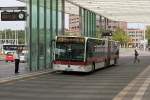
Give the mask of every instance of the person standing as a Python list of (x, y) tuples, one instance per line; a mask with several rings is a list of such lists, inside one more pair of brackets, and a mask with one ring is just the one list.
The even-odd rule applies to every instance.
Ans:
[(118, 62), (117, 60), (119, 59), (119, 50), (118, 47), (115, 53), (115, 57), (116, 55), (115, 61), (114, 61), (117, 66)]
[(139, 54), (135, 48), (134, 53), (135, 53), (134, 56), (135, 54), (134, 62), (135, 64), (138, 60), (138, 64), (140, 61), (139, 57), (138, 59)]
[(15, 53), (15, 73), (20, 73), (18, 72), (19, 68), (19, 64), (20, 60), (19, 54), (19, 50), (18, 49)]

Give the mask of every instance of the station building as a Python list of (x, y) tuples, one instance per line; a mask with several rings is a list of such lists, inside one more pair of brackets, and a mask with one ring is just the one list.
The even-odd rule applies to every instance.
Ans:
[[(65, 13), (66, 13), (70, 12), (70, 8), (72, 8), (73, 3), (68, 3), (67, 0), (20, 0), (18, 1), (26, 2), (27, 6), (27, 41), (29, 49), (28, 62), (30, 72), (31, 71), (35, 71), (49, 69), (52, 67), (53, 55), (53, 50), (54, 52), (53, 46), (54, 48), (54, 42), (55, 36), (60, 35), (64, 35), (65, 29)], [(100, 28), (99, 28), (100, 30), (102, 26), (105, 30), (107, 26), (107, 20), (109, 19), (103, 16), (99, 15), (92, 11), (77, 5), (74, 5), (79, 9), (76, 9), (78, 15), (79, 17), (79, 32), (81, 36), (95, 37), (96, 35), (96, 22), (97, 16), (99, 18)], [(103, 25), (102, 23), (102, 19), (104, 19)], [(72, 11), (72, 13), (76, 13), (75, 11)]]
[(139, 48), (143, 48), (143, 43), (142, 43), (144, 40), (145, 34), (145, 30), (141, 29), (137, 29), (129, 28), (127, 31), (128, 36), (130, 37), (130, 42), (129, 40), (128, 46), (133, 48), (138, 47)]
[[(57, 35), (64, 35), (65, 31), (65, 13), (75, 14), (79, 15), (79, 30), (78, 30), (81, 36), (95, 37), (98, 36), (97, 33), (100, 34), (104, 31), (115, 28), (115, 26), (111, 27), (109, 27), (113, 25), (112, 24), (108, 22), (117, 21), (122, 21), (124, 18), (124, 21), (133, 22), (138, 21), (145, 22), (149, 21), (149, 17), (145, 17), (144, 21), (142, 17), (128, 16), (124, 16), (124, 14), (129, 13), (127, 10), (127, 12), (123, 13), (125, 12), (127, 7), (131, 7), (127, 5), (129, 4), (124, 4), (124, 2), (120, 1), (120, 5), (124, 5), (127, 6), (120, 11), (120, 6), (117, 6), (109, 3), (102, 0), (90, 1), (89, 2), (85, 0), (18, 0), (21, 1), (26, 2), (27, 6), (27, 13), (28, 17), (27, 18), (27, 29), (28, 39), (27, 39), (29, 50), (28, 62), (30, 71), (36, 71), (46, 69), (48, 69), (52, 67), (51, 65), (53, 60), (53, 54), (54, 48), (53, 50), (54, 43), (53, 41)], [(132, 13), (136, 13), (134, 10), (129, 10), (131, 14)], [(136, 12), (137, 13), (137, 14), (142, 15), (143, 11), (141, 12)], [(140, 7), (146, 7), (143, 5), (141, 6), (137, 6)], [(124, 23), (123, 27), (127, 25), (125, 24)], [(112, 13), (106, 13), (110, 11)], [(115, 16), (118, 14), (120, 16)], [(96, 30), (99, 28), (99, 31)], [(93, 4), (95, 5), (91, 5), (91, 3)], [(104, 7), (104, 3), (106, 7)], [(120, 26), (119, 23), (118, 26)], [(100, 2), (105, 2), (103, 3)], [(106, 8), (108, 7), (109, 9)], [(96, 24), (98, 23), (99, 25)]]

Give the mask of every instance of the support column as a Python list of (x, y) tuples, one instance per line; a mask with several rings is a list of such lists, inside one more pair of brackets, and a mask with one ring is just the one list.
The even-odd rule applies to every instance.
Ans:
[(91, 26), (92, 22), (92, 18), (91, 13), (93, 12), (89, 12), (89, 35), (91, 38), (92, 34), (91, 36), (92, 32), (92, 26), (91, 28), (92, 24)]
[(87, 36), (87, 11), (88, 10), (84, 9), (84, 36)]
[(89, 37), (89, 11), (87, 9), (87, 16), (86, 14), (87, 18), (87, 21), (86, 19), (87, 23), (87, 28), (86, 26), (87, 33), (86, 34), (88, 35), (85, 35)]
[(101, 35), (102, 23), (102, 16), (99, 16), (99, 25), (100, 33)]
[(46, 55), (47, 49), (46, 51), (47, 44), (46, 40), (47, 32), (47, 27), (46, 20), (47, 22), (47, 18), (46, 14), (47, 16), (46, 8), (47, 10), (46, 0), (44, 0), (44, 67), (46, 70), (46, 62), (47, 60)]
[(83, 24), (82, 21), (83, 20), (82, 17), (82, 9), (83, 8), (79, 7), (79, 31), (82, 36), (83, 32), (82, 27), (83, 29), (82, 24)]
[[(29, 57), (30, 55), (29, 62), (29, 70), (32, 71), (32, 59), (31, 52), (32, 50), (31, 45), (32, 41), (31, 43), (32, 39), (32, 0), (29, 0), (29, 15), (30, 13), (29, 20), (29, 31), (30, 35), (29, 46), (29, 52), (30, 50)], [(16, 35), (16, 32), (15, 33)]]
[(58, 36), (58, 0), (56, 0), (56, 36)]
[(91, 36), (93, 36), (94, 31), (94, 27), (93, 29), (94, 25), (93, 27), (94, 23), (93, 21), (94, 21), (93, 17), (94, 19), (93, 15), (93, 11), (91, 14), (92, 19), (91, 17), (92, 21), (91, 19)]
[(93, 26), (94, 30), (94, 35), (93, 33), (94, 36), (93, 37), (97, 36), (96, 35), (96, 14), (94, 12), (94, 28)]
[(39, 24), (40, 18), (40, 8), (39, 10), (40, 5), (39, 2), (41, 1), (37, 0), (37, 70), (39, 70), (39, 60), (40, 62), (39, 56), (40, 58), (39, 53), (39, 46), (40, 44), (39, 42), (40, 38), (39, 40), (40, 28), (40, 22)]
[(83, 15), (84, 19), (84, 34), (82, 35), (86, 36), (85, 32), (86, 34), (86, 9), (84, 9), (84, 17)]
[(62, 0), (62, 26), (61, 24), (62, 29), (62, 33), (60, 34), (64, 35), (65, 31), (65, 0)]

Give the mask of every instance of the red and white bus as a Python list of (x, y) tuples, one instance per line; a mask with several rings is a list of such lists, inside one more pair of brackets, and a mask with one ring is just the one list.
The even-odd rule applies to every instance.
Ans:
[(105, 67), (109, 65), (116, 64), (119, 57), (119, 46), (118, 42), (112, 41), (107, 41), (106, 39), (102, 39), (87, 37), (68, 36), (60, 36), (56, 37), (54, 54), (53, 69), (53, 70), (58, 71), (69, 71), (86, 72), (90, 72), (100, 68)]

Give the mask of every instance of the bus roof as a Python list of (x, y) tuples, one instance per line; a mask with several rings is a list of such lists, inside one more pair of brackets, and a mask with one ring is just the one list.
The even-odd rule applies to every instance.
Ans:
[[(56, 36), (56, 40), (57, 38), (58, 37), (72, 37), (85, 38), (86, 40), (89, 39), (93, 39), (104, 40), (106, 41), (109, 39), (105, 38), (99, 38), (91, 37), (79, 36), (72, 36), (62, 35), (60, 36)], [(119, 41), (111, 40), (109, 40), (110, 41), (119, 43)]]
[(104, 40), (108, 40), (105, 38), (100, 38), (90, 37), (78, 36), (67, 36), (64, 35), (60, 36), (56, 36), (56, 38), (61, 37), (75, 37), (88, 39), (93, 39)]

